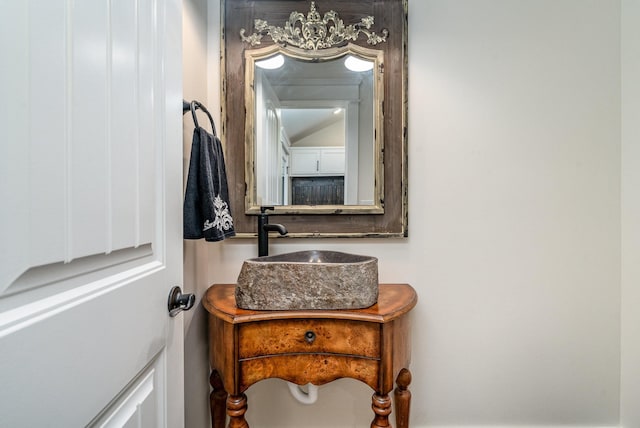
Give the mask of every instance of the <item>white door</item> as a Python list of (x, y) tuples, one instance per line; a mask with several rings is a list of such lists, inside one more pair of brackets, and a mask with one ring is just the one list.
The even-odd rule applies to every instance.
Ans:
[(0, 427), (81, 427), (86, 426), (183, 427), (183, 350), (182, 314), (170, 319), (166, 306), (169, 290), (182, 281), (181, 14), (181, 0), (0, 0)]

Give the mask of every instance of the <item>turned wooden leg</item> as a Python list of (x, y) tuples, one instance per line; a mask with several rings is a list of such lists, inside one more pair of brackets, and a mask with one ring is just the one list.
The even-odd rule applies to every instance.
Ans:
[(245, 394), (241, 394), (239, 395), (230, 395), (227, 399), (227, 414), (230, 418), (228, 428), (250, 428), (244, 417), (244, 415), (247, 409), (247, 398)]
[(409, 428), (409, 420), (411, 396), (411, 392), (407, 389), (409, 384), (411, 383), (411, 372), (407, 369), (403, 368), (398, 375), (396, 381), (397, 387), (394, 392), (394, 397), (396, 424), (396, 428)]
[(391, 413), (391, 399), (387, 394), (381, 395), (374, 393), (372, 397), (372, 407), (374, 411), (375, 415), (373, 422), (371, 424), (371, 428), (387, 428), (391, 427), (389, 423), (388, 415)]
[(210, 407), (212, 428), (225, 428), (226, 416), (226, 402), (228, 393), (225, 389), (219, 374), (216, 370), (212, 370), (210, 377), (210, 383), (213, 389), (210, 395)]

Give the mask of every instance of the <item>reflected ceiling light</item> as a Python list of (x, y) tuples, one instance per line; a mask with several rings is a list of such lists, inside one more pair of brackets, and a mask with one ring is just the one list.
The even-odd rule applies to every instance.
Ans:
[(347, 56), (344, 63), (346, 68), (352, 71), (357, 72), (361, 72), (368, 71), (373, 69), (373, 62), (364, 60), (351, 56)]
[(341, 113), (343, 109), (341, 108), (336, 108), (333, 110), (333, 114), (336, 115)]
[(256, 61), (255, 65), (261, 68), (270, 70), (280, 68), (284, 63), (284, 56), (280, 54), (263, 60)]

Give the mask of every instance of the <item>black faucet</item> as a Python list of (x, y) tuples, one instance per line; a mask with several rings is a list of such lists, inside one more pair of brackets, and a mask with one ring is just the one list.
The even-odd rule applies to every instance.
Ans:
[(288, 232), (286, 228), (280, 224), (270, 224), (266, 210), (274, 210), (274, 206), (261, 206), (258, 221), (258, 256), (260, 257), (268, 255), (268, 233), (271, 231), (277, 231), (281, 235), (286, 235)]

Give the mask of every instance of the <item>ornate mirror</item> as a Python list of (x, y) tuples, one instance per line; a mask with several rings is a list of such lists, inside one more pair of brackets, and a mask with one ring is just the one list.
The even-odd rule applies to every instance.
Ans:
[(228, 0), (223, 2), (223, 130), (232, 208), (237, 233), (242, 236), (254, 236), (257, 227), (255, 217), (262, 205), (274, 206), (275, 222), (285, 224), (291, 236), (406, 236), (406, 1), (260, 1)]
[(360, 214), (383, 213), (384, 189), (382, 131), (383, 127), (382, 108), (384, 98), (382, 81), (383, 51), (364, 48), (354, 45), (320, 51), (306, 51), (273, 45), (265, 48), (245, 51), (246, 80), (245, 103), (247, 107), (245, 130), (246, 149), (245, 177), (248, 183), (245, 212), (250, 214), (259, 212), (260, 205), (275, 206), (275, 212), (285, 214), (309, 212), (331, 214), (335, 212)]

